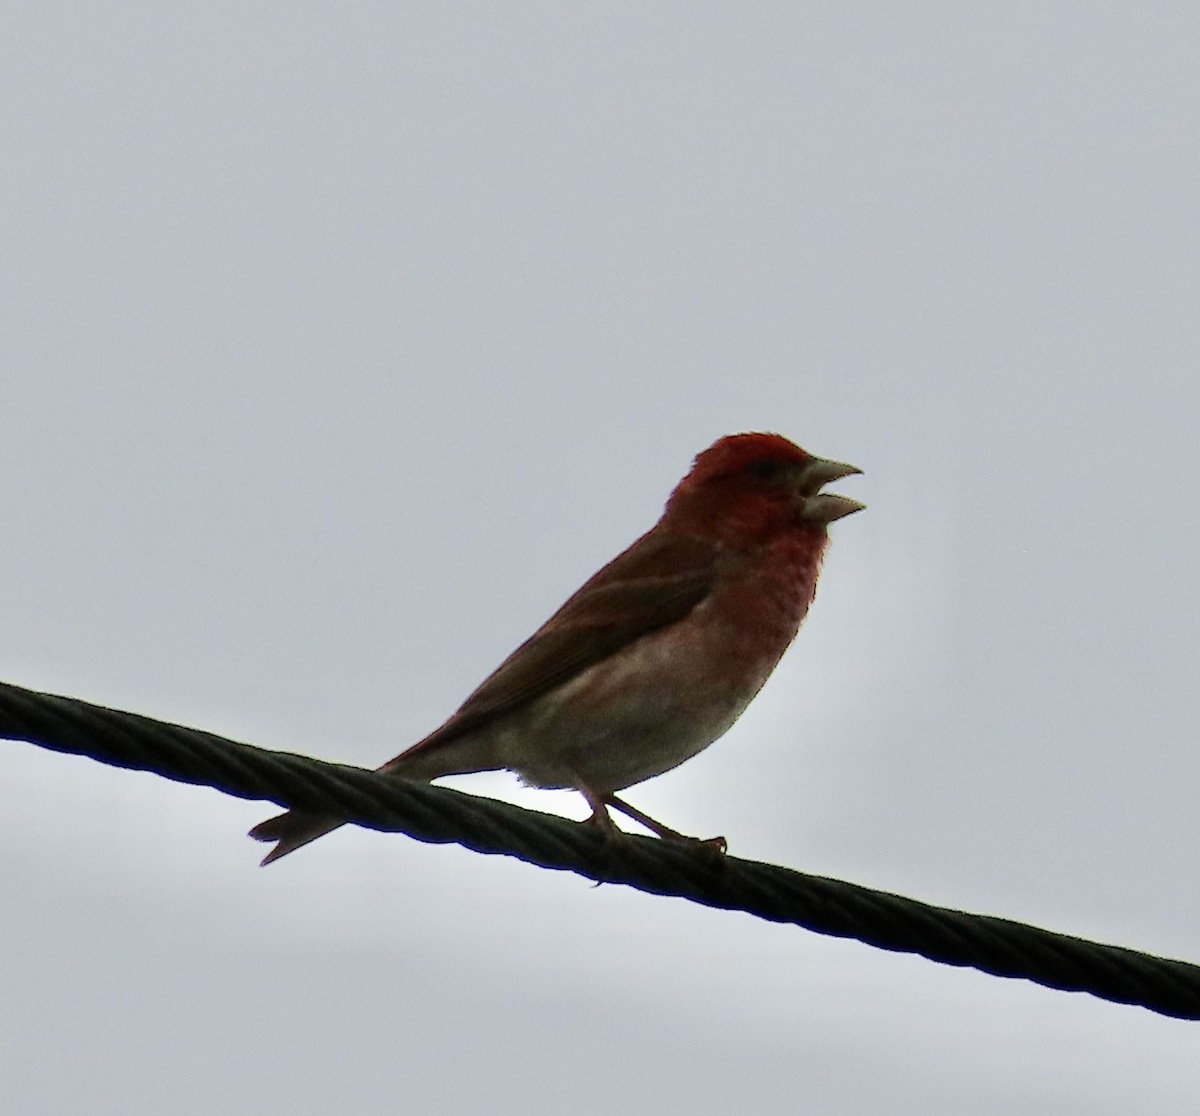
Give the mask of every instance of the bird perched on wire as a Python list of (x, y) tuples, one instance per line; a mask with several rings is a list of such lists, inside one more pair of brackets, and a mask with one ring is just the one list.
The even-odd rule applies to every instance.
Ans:
[[(590, 822), (612, 837), (618, 833), (607, 809), (612, 806), (665, 839), (694, 842), (616, 798), (616, 792), (667, 771), (695, 755), (725, 733), (756, 695), (795, 636), (812, 602), (830, 523), (864, 508), (851, 498), (821, 491), (825, 484), (861, 472), (857, 467), (811, 455), (777, 433), (743, 433), (722, 438), (701, 453), (670, 496), (658, 524), (595, 574), (497, 668), (440, 727), (379, 768), (382, 773), (424, 782), (448, 775), (509, 768), (531, 787), (577, 789), (592, 807)], [(276, 842), (264, 865), (339, 827), (343, 819), (289, 810), (254, 827), (251, 837)], [(704, 842), (724, 849), (723, 837)]]

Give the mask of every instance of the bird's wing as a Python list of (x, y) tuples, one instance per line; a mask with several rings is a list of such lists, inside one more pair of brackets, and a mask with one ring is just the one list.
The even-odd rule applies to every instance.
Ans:
[(642, 636), (682, 620), (707, 597), (712, 588), (719, 550), (711, 542), (654, 528), (589, 579), (540, 629), (518, 647), (467, 699), (445, 724), (410, 749), (409, 753), (453, 740), (491, 719), (521, 707), (610, 656)]

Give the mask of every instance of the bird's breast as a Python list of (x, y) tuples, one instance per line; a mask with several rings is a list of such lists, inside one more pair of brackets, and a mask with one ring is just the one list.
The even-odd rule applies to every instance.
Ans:
[(776, 547), (755, 562), (736, 555), (719, 572), (713, 591), (683, 620), (643, 636), (534, 701), (502, 726), (497, 743), (505, 763), (531, 785), (569, 787), (584, 783), (594, 791), (609, 793), (665, 772), (698, 753), (727, 731), (761, 688), (794, 637), (813, 597), (821, 547), (797, 545)]

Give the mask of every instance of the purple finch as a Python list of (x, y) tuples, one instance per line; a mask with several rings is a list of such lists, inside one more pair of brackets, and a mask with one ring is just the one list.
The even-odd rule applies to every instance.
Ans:
[[(378, 769), (387, 774), (423, 782), (454, 774), (509, 768), (531, 787), (577, 789), (592, 808), (591, 822), (611, 836), (617, 832), (606, 808), (618, 809), (666, 839), (689, 840), (618, 799), (615, 792), (670, 770), (701, 751), (727, 731), (764, 684), (798, 630), (813, 599), (829, 523), (863, 508), (853, 499), (820, 491), (825, 484), (861, 471), (853, 466), (810, 455), (778, 434), (748, 433), (724, 437), (697, 456), (691, 469), (673, 491), (657, 524), (587, 581), (556, 613), (497, 668), (441, 726)], [(250, 836), (277, 843), (263, 861), (265, 865), (343, 824), (340, 818), (289, 811), (255, 826)]]

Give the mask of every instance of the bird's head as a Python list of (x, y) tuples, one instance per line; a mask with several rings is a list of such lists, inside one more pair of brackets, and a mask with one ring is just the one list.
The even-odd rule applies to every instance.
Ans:
[(670, 496), (665, 513), (708, 533), (716, 530), (719, 535), (752, 539), (786, 529), (806, 528), (823, 533), (829, 523), (863, 509), (864, 505), (853, 499), (820, 491), (827, 483), (862, 472), (855, 466), (812, 455), (780, 435), (771, 433), (747, 433), (725, 436), (697, 456), (692, 467)]

